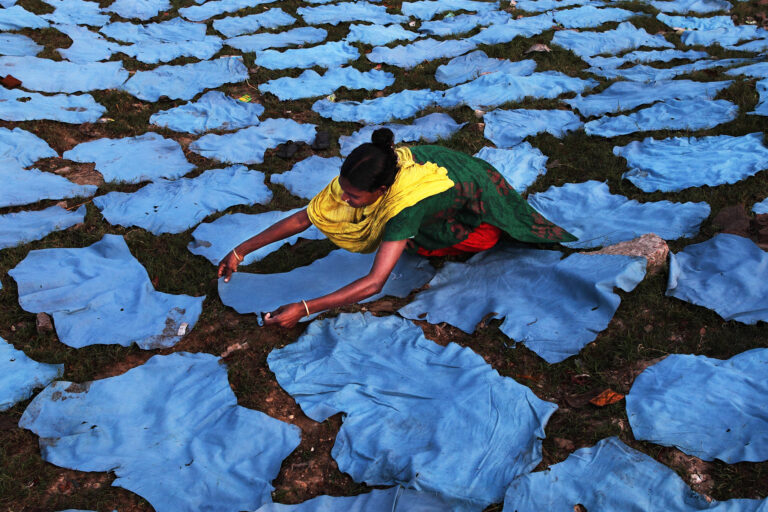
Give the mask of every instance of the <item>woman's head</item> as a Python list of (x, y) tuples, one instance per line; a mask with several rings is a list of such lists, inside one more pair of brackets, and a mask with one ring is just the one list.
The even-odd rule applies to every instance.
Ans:
[(344, 162), (341, 168), (339, 182), (345, 193), (350, 199), (345, 199), (351, 206), (358, 207), (367, 205), (379, 198), (394, 182), (398, 170), (397, 163), (397, 158), (393, 148), (394, 136), (392, 131), (384, 127), (373, 132), (371, 143), (365, 143), (354, 149)]

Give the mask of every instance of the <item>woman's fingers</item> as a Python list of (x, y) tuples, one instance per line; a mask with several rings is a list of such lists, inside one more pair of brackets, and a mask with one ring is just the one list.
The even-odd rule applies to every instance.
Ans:
[(217, 275), (219, 278), (224, 277), (225, 283), (230, 281), (232, 273), (236, 271), (238, 260), (232, 261), (234, 257), (230, 252), (220, 263), (218, 269)]

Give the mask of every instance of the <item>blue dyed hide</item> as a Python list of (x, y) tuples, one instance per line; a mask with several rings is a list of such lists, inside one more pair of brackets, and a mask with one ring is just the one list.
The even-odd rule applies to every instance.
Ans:
[(744, 461), (757, 462), (768, 460), (768, 439), (759, 433), (768, 431), (768, 382), (765, 378), (768, 371), (768, 348), (750, 350), (726, 360), (714, 359), (703, 356), (673, 354), (645, 370), (636, 378), (626, 399), (627, 415), (635, 438), (666, 446), (675, 446), (684, 452), (704, 460), (720, 459), (730, 464)]
[(290, 140), (297, 142), (302, 141), (310, 144), (315, 139), (316, 126), (312, 124), (302, 124), (290, 119), (266, 119), (260, 125), (243, 129), (233, 133), (221, 135), (211, 134), (202, 137), (190, 145), (189, 149), (205, 157), (229, 163), (257, 164), (263, 161), (264, 152), (268, 149)]
[(47, 249), (31, 251), (9, 274), (17, 281), (20, 306), (30, 313), (46, 312), (52, 315), (58, 337), (62, 343), (75, 348), (96, 344), (117, 344), (128, 346), (135, 342), (142, 349), (155, 349), (173, 346), (196, 323), (205, 297), (192, 297), (185, 295), (172, 295), (155, 291), (145, 269), (133, 256), (121, 236), (107, 234), (100, 241), (88, 247), (73, 249)]
[(181, 353), (159, 355), (119, 376), (80, 384), (62, 381), (52, 384), (37, 396), (22, 416), (20, 426), (39, 435), (42, 455), (45, 460), (58, 466), (84, 471), (114, 471), (117, 477), (112, 484), (133, 491), (147, 500), (157, 512), (199, 512), (203, 510), (251, 510), (271, 501), (272, 481), (278, 474), (282, 461), (300, 443), (300, 430), (257, 411), (238, 406), (236, 397), (230, 388), (226, 368), (217, 357), (207, 354)]
[(611, 437), (602, 440), (593, 447), (583, 448), (573, 453), (563, 462), (551, 466), (545, 470), (525, 475), (513, 482), (506, 494), (503, 512), (571, 511), (576, 503), (590, 511), (618, 511), (713, 512), (765, 512), (768, 508), (768, 500), (735, 499), (719, 502), (694, 492), (674, 471), (650, 457), (627, 446), (617, 438)]
[(17, 128), (9, 129), (0, 127), (0, 160), (11, 159), (15, 160), (23, 167), (31, 165), (41, 158), (55, 157), (59, 155), (43, 140), (30, 132)]
[(263, 28), (270, 29), (294, 24), (296, 19), (279, 8), (273, 8), (264, 12), (240, 17), (233, 16), (214, 20), (213, 27), (219, 32), (227, 37), (231, 37), (256, 32)]
[(117, 0), (110, 5), (105, 10), (118, 14), (120, 17), (128, 19), (135, 18), (142, 20), (147, 20), (156, 16), (161, 11), (171, 9), (171, 3), (167, 0)]
[(35, 389), (47, 386), (50, 382), (63, 374), (64, 370), (64, 364), (46, 364), (37, 362), (26, 356), (24, 352), (15, 348), (10, 344), (0, 337), (0, 411), (8, 410), (15, 404), (32, 396)]
[(422, 110), (433, 105), (440, 100), (442, 93), (426, 89), (416, 90), (407, 90), (381, 97), (360, 102), (356, 101), (338, 101), (334, 102), (324, 99), (316, 101), (311, 109), (324, 117), (329, 118), (337, 122), (357, 122), (371, 124), (384, 123), (396, 119), (402, 119), (412, 117)]
[(683, 237), (692, 237), (698, 234), (701, 223), (711, 214), (708, 203), (677, 203), (662, 201), (640, 203), (620, 195), (611, 194), (607, 184), (595, 181), (581, 183), (569, 183), (559, 187), (551, 187), (546, 191), (528, 196), (528, 202), (548, 219), (578, 237), (578, 241), (562, 244), (574, 248), (590, 248), (610, 245), (635, 238), (647, 233), (653, 233), (666, 240), (673, 240)]
[(371, 52), (365, 55), (368, 60), (375, 63), (384, 63), (406, 69), (412, 68), (423, 62), (442, 58), (459, 56), (476, 48), (476, 43), (466, 40), (447, 40), (423, 39), (406, 45), (401, 45), (391, 48), (384, 46), (375, 47)]
[(494, 73), (499, 73), (508, 75), (527, 76), (532, 74), (536, 67), (536, 62), (530, 59), (514, 62), (504, 59), (489, 58), (483, 51), (478, 50), (453, 59), (447, 63), (438, 67), (435, 74), (435, 80), (448, 85), (455, 85), (473, 80), (483, 75)]
[(721, 11), (730, 11), (731, 5), (727, 0), (656, 0), (648, 3), (664, 13), (676, 13), (680, 14), (697, 13), (711, 13)]
[(28, 37), (20, 34), (10, 34), (0, 33), (0, 55), (17, 56), (34, 56), (44, 48)]
[(365, 1), (356, 1), (352, 2), (344, 2), (314, 7), (298, 7), (295, 12), (302, 17), (307, 24), (311, 25), (330, 24), (335, 26), (342, 22), (361, 21), (383, 25), (394, 23), (402, 23), (408, 20), (406, 16), (387, 13), (386, 6), (373, 4)]
[(345, 40), (349, 42), (359, 42), (365, 44), (377, 46), (385, 45), (398, 40), (412, 40), (418, 38), (420, 34), (404, 29), (401, 25), (395, 24), (386, 26), (376, 25), (351, 24), (349, 27), (349, 32)]
[(127, 71), (123, 68), (122, 62), (88, 63), (74, 63), (63, 61), (58, 62), (34, 57), (23, 57), (8, 56), (0, 58), (0, 75), (12, 75), (21, 81), (25, 89), (49, 93), (62, 92), (68, 93), (116, 88), (121, 86), (129, 76)]
[(421, 1), (405, 2), (402, 3), (401, 10), (405, 15), (414, 17), (421, 20), (430, 20), (437, 14), (442, 12), (463, 10), (475, 12), (485, 12), (499, 9), (499, 2), (494, 2), (470, 0), (419, 0)]
[(193, 169), (194, 165), (187, 161), (180, 145), (174, 140), (164, 138), (155, 132), (148, 132), (141, 136), (118, 139), (105, 138), (79, 144), (63, 154), (63, 158), (79, 162), (95, 162), (95, 167), (104, 177), (107, 182), (117, 182), (136, 183), (164, 178), (177, 178), (184, 175)]
[(150, 71), (138, 71), (123, 85), (123, 89), (130, 94), (145, 101), (156, 102), (162, 95), (172, 99), (181, 99), (188, 100), (204, 90), (218, 87), (224, 84), (242, 82), (248, 78), (248, 72), (240, 57), (225, 57), (217, 59), (177, 66), (171, 65), (160, 66)]
[(35, 211), (22, 211), (0, 215), (0, 249), (16, 246), (43, 238), (52, 232), (66, 229), (84, 221), (87, 208), (83, 205), (75, 211), (69, 211), (58, 206), (53, 206), (43, 210)]
[(413, 302), (400, 309), (400, 314), (407, 318), (424, 319), (433, 324), (447, 322), (468, 333), (474, 332), (478, 323), (491, 313), (494, 318), (505, 318), (499, 329), (512, 339), (523, 343), (549, 363), (557, 363), (577, 353), (608, 325), (620, 303), (620, 298), (613, 290), (616, 286), (629, 293), (645, 276), (646, 260), (629, 256), (573, 254), (564, 259), (561, 252), (503, 246), (475, 255), (465, 263), (446, 263), (429, 284), (429, 288), (417, 294)]
[(763, 144), (763, 134), (758, 132), (738, 137), (723, 135), (718, 136), (681, 138), (677, 137), (659, 140), (647, 138), (642, 141), (634, 141), (626, 146), (614, 146), (613, 153), (626, 159), (630, 170), (622, 176), (645, 192), (662, 191), (679, 191), (687, 188), (705, 185), (713, 186), (735, 183), (768, 168), (768, 149)]
[(606, 116), (589, 122), (584, 125), (585, 132), (589, 135), (595, 135), (605, 137), (613, 137), (641, 131), (667, 130), (689, 130), (694, 131), (713, 127), (734, 120), (738, 114), (738, 106), (726, 100), (689, 99), (685, 100), (671, 99), (627, 115), (611, 117)]
[(194, 178), (183, 178), (172, 181), (162, 181), (150, 184), (133, 193), (113, 192), (94, 198), (93, 202), (101, 211), (106, 220), (113, 225), (141, 227), (156, 235), (167, 233), (180, 233), (198, 224), (210, 214), (238, 204), (267, 204), (272, 198), (272, 193), (264, 183), (264, 174), (259, 171), (251, 171), (243, 166), (234, 166), (229, 168), (209, 170)]
[(547, 13), (536, 16), (525, 17), (520, 19), (512, 19), (505, 23), (496, 24), (482, 30), (470, 38), (468, 39), (478, 44), (485, 44), (490, 45), (507, 43), (518, 37), (531, 37), (539, 34), (553, 27), (555, 24), (552, 13)]
[(721, 233), (708, 241), (686, 247), (683, 251), (670, 255), (670, 268), (667, 295), (713, 310), (725, 320), (733, 320), (747, 324), (755, 324), (759, 321), (768, 322), (768, 282), (763, 279), (756, 279), (756, 276), (763, 276), (768, 265), (768, 254), (749, 239), (734, 235)]
[(671, 80), (652, 83), (622, 82), (615, 83), (599, 93), (587, 96), (579, 95), (575, 98), (563, 101), (577, 110), (586, 117), (633, 109), (639, 106), (671, 99), (714, 98), (721, 90), (730, 86), (732, 81), (706, 82), (699, 82), (688, 80)]
[(549, 133), (557, 137), (562, 137), (568, 132), (581, 129), (583, 124), (578, 116), (572, 112), (564, 110), (550, 110), (517, 109), (513, 110), (495, 110), (484, 115), (483, 120), (485, 124), (484, 137), (492, 142), (499, 148), (508, 148), (519, 144), (528, 136), (544, 132)]
[(448, 139), (467, 123), (456, 123), (451, 116), (445, 113), (433, 113), (417, 119), (410, 124), (399, 124), (393, 123), (382, 125), (366, 126), (349, 136), (341, 136), (339, 140), (341, 156), (346, 156), (361, 144), (369, 142), (374, 131), (381, 127), (386, 127), (394, 133), (394, 143), (423, 141), (427, 142), (435, 142), (440, 139)]
[(311, 27), (301, 27), (293, 29), (274, 33), (264, 33), (234, 37), (226, 40), (225, 44), (229, 46), (240, 50), (244, 52), (258, 52), (270, 48), (278, 48), (297, 45), (319, 43), (325, 40), (327, 36), (327, 30)]
[(259, 91), (263, 93), (270, 92), (283, 101), (329, 95), (341, 87), (351, 90), (356, 89), (365, 89), (371, 91), (384, 89), (394, 83), (395, 79), (392, 73), (379, 70), (373, 70), (362, 72), (352, 67), (331, 68), (322, 75), (311, 69), (306, 70), (296, 78), (284, 77), (271, 80), (259, 85)]
[(256, 65), (272, 70), (279, 69), (322, 67), (327, 69), (337, 67), (359, 58), (359, 52), (357, 48), (344, 41), (327, 42), (316, 47), (292, 49), (281, 51), (269, 49), (258, 53), (254, 61)]
[(78, 185), (61, 176), (36, 169), (25, 170), (15, 159), (0, 160), (0, 199), (0, 207), (23, 205), (46, 199), (61, 199), (81, 196), (90, 197), (96, 192), (97, 187), (92, 185)]
[(456, 16), (448, 17), (435, 21), (427, 21), (422, 23), (418, 29), (420, 33), (433, 36), (448, 36), (462, 34), (470, 31), (479, 26), (486, 26), (506, 23), (514, 18), (508, 13), (501, 11), (488, 11), (478, 14), (463, 14)]
[(264, 107), (257, 103), (248, 103), (234, 99), (219, 91), (211, 91), (201, 96), (198, 100), (167, 110), (160, 111), (150, 116), (150, 123), (179, 132), (196, 133), (202, 133), (213, 130), (234, 130), (260, 124), (259, 116), (264, 112)]
[(293, 195), (306, 199), (311, 199), (328, 185), (332, 179), (339, 175), (342, 163), (342, 159), (338, 157), (324, 158), (314, 155), (295, 164), (291, 170), (278, 174), (271, 174), (270, 182), (282, 185)]
[(56, 29), (61, 31), (61, 27), (67, 25), (71, 28), (80, 25), (84, 25), (100, 27), (109, 22), (110, 18), (109, 14), (104, 11), (97, 2), (85, 0), (46, 0), (46, 4), (54, 7), (54, 12), (49, 14), (43, 14), (41, 17), (57, 25)]
[[(267, 274), (254, 274), (239, 272), (233, 274), (229, 283), (225, 283), (223, 278), (219, 279), (218, 290), (222, 302), (240, 313), (251, 313), (270, 312), (282, 305), (325, 295), (336, 290), (370, 273), (376, 253), (366, 254), (354, 253), (343, 250), (336, 250), (307, 266), (297, 268), (287, 273)], [(388, 295), (405, 298), (412, 291), (422, 286), (434, 276), (434, 270), (425, 258), (404, 253), (390, 275), (381, 292), (361, 302), (369, 302)], [(305, 317), (301, 321), (306, 321), (318, 315), (313, 313), (309, 318)]]
[(243, 9), (260, 5), (271, 2), (273, 0), (209, 0), (199, 5), (179, 9), (179, 14), (188, 20), (197, 22), (204, 21), (220, 14), (236, 12)]
[(542, 175), (547, 171), (546, 164), (548, 157), (544, 156), (539, 150), (526, 141), (510, 149), (500, 149), (489, 147), (484, 147), (474, 156), (488, 162), (503, 175), (505, 179), (518, 193), (522, 193)]
[(552, 43), (570, 50), (581, 58), (605, 53), (616, 54), (624, 51), (641, 47), (653, 47), (674, 48), (673, 44), (667, 41), (660, 35), (651, 35), (643, 29), (638, 29), (629, 22), (623, 22), (615, 29), (602, 32), (590, 32), (560, 31), (556, 32), (552, 39)]
[(313, 323), (297, 342), (270, 353), (267, 360), (280, 385), (297, 400), (303, 411), (312, 419), (321, 421), (341, 411), (346, 415), (332, 452), (340, 470), (350, 474), (354, 480), (372, 485), (389, 485), (396, 483), (419, 490), (435, 492), (483, 505), (500, 500), (506, 488), (515, 477), (533, 469), (541, 459), (541, 440), (544, 436), (544, 426), (557, 408), (555, 404), (540, 400), (526, 387), (509, 378), (500, 377), (479, 355), (454, 343), (442, 347), (425, 338), (421, 329), (410, 322), (395, 316), (378, 317), (368, 314), (347, 314)]
[(608, 7), (606, 8), (598, 8), (591, 5), (586, 5), (570, 9), (557, 11), (553, 14), (556, 22), (566, 28), (582, 28), (597, 27), (608, 22), (623, 22), (636, 15), (636, 13), (625, 9)]
[[(233, 214), (225, 215), (212, 222), (200, 224), (192, 233), (193, 241), (189, 243), (188, 250), (194, 254), (205, 257), (212, 263), (216, 265), (237, 245), (271, 226), (277, 222), (299, 211), (300, 209), (285, 211), (271, 211), (259, 214)], [(263, 247), (244, 256), (244, 260), (240, 265), (247, 265), (260, 260), (287, 244), (294, 244), (300, 238), (315, 240), (325, 239), (324, 235), (313, 226), (299, 234)]]
[(42, 28), (46, 28), (50, 25), (46, 20), (39, 16), (32, 13), (17, 5), (14, 5), (7, 8), (0, 9), (0, 31), (11, 31), (20, 30), (26, 28), (37, 29)]

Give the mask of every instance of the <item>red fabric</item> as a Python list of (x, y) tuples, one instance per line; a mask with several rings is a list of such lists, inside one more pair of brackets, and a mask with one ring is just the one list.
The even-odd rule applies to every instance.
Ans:
[(450, 247), (432, 250), (427, 250), (419, 247), (417, 254), (424, 256), (440, 256), (459, 255), (465, 253), (474, 253), (483, 251), (492, 248), (499, 240), (501, 236), (502, 230), (495, 226), (485, 223), (481, 223), (465, 240)]

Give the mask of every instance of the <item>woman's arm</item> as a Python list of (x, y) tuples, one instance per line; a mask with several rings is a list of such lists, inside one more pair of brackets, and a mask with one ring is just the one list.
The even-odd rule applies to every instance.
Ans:
[(232, 273), (236, 271), (238, 265), (245, 257), (249, 253), (269, 244), (289, 237), (304, 231), (311, 225), (306, 209), (302, 210), (278, 222), (256, 235), (238, 245), (223, 258), (218, 267), (218, 277), (225, 277), (225, 282), (229, 281)]
[(380, 292), (404, 250), (407, 240), (382, 242), (376, 255), (373, 265), (369, 274), (327, 295), (305, 301), (308, 308), (301, 302), (285, 305), (264, 316), (265, 324), (277, 324), (283, 327), (292, 327), (303, 317), (307, 315), (307, 308), (310, 313), (315, 313), (339, 306), (358, 302)]

